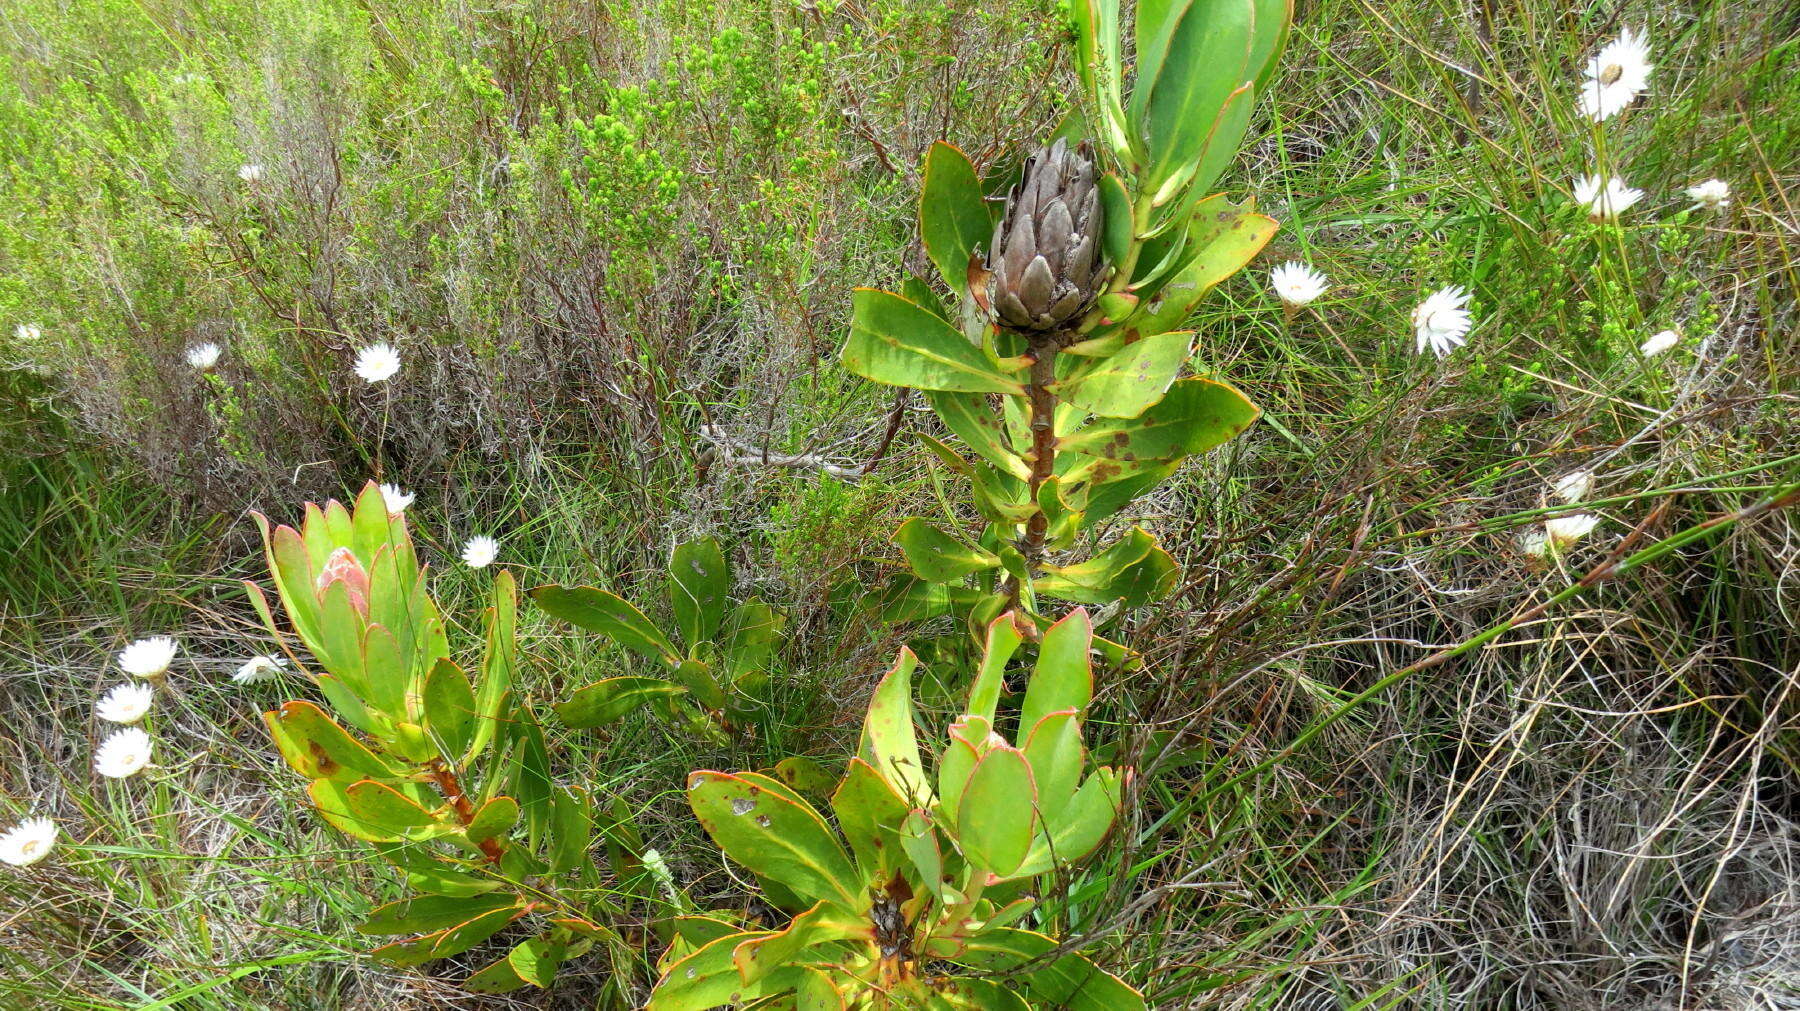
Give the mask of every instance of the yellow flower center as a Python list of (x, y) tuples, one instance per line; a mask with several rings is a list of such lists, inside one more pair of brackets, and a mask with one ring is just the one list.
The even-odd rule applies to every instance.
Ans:
[(1606, 66), (1599, 77), (1599, 82), (1603, 85), (1609, 86), (1617, 82), (1623, 75), (1623, 66), (1615, 63)]
[(34, 839), (26, 842), (22, 848), (23, 855), (27, 857), (32, 857), (38, 854), (43, 848), (43, 843), (39, 840)]

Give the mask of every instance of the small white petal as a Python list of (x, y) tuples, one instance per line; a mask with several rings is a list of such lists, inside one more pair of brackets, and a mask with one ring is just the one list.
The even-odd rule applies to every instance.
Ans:
[(379, 491), (383, 499), (387, 512), (391, 515), (397, 515), (403, 512), (415, 499), (416, 495), (403, 491), (399, 486), (385, 483), (379, 486)]
[(32, 343), (38, 341), (42, 335), (41, 328), (35, 324), (27, 323), (22, 323), (15, 326), (14, 333), (15, 338), (21, 343)]
[(1590, 533), (1599, 524), (1599, 517), (1592, 514), (1577, 513), (1548, 519), (1544, 523), (1545, 532), (1551, 544), (1560, 549), (1569, 547), (1576, 541)]
[(49, 818), (35, 817), (26, 819), (4, 833), (0, 833), (0, 862), (19, 867), (32, 865), (46, 857), (54, 848), (58, 834), (57, 826)]
[(237, 175), (240, 180), (249, 183), (253, 183), (262, 179), (265, 173), (265, 168), (260, 164), (248, 163), (240, 166), (237, 171)]
[(177, 651), (176, 641), (172, 637), (158, 636), (134, 641), (119, 653), (117, 660), (121, 669), (127, 673), (139, 677), (154, 677), (166, 671), (171, 663)]
[(401, 369), (401, 359), (399, 354), (390, 344), (379, 343), (363, 349), (358, 352), (354, 366), (354, 373), (369, 383), (380, 383), (392, 378)]
[(1277, 295), (1284, 303), (1296, 307), (1304, 306), (1322, 295), (1330, 287), (1326, 276), (1307, 265), (1296, 261), (1290, 261), (1274, 268), (1270, 275), (1271, 285)]
[(1679, 334), (1673, 330), (1664, 330), (1647, 339), (1640, 345), (1640, 353), (1646, 357), (1655, 357), (1675, 347), (1681, 339)]
[(135, 724), (148, 713), (153, 703), (154, 691), (151, 685), (139, 682), (128, 682), (114, 686), (96, 705), (96, 714), (100, 719), (121, 724)]
[(1730, 185), (1723, 180), (1712, 178), (1686, 188), (1686, 194), (1698, 204), (1712, 210), (1722, 209), (1730, 205)]
[(1581, 501), (1591, 489), (1593, 481), (1592, 472), (1581, 470), (1563, 475), (1553, 483), (1554, 494), (1563, 502), (1571, 504)]
[(482, 568), (492, 563), (497, 556), (498, 544), (494, 538), (483, 536), (477, 536), (468, 540), (461, 555), (463, 562), (473, 568)]
[(1621, 178), (1614, 176), (1607, 178), (1595, 175), (1576, 181), (1572, 190), (1573, 201), (1586, 209), (1591, 221), (1616, 221), (1619, 214), (1639, 201), (1644, 196), (1643, 191), (1628, 187)]
[(217, 344), (208, 342), (190, 346), (185, 353), (185, 360), (189, 366), (199, 371), (209, 371), (218, 363), (223, 351)]
[(1472, 325), (1472, 319), (1466, 308), (1471, 294), (1459, 286), (1448, 286), (1429, 295), (1413, 310), (1412, 321), (1416, 335), (1416, 349), (1420, 354), (1430, 349), (1439, 359), (1450, 353), (1453, 349), (1466, 343), (1466, 336)]
[(99, 774), (111, 778), (126, 778), (136, 774), (149, 764), (152, 751), (152, 740), (146, 732), (136, 727), (128, 727), (114, 733), (101, 742), (95, 753), (95, 769)]
[(233, 682), (242, 685), (250, 685), (274, 679), (287, 664), (285, 659), (272, 655), (261, 655), (252, 658), (241, 665), (233, 675)]

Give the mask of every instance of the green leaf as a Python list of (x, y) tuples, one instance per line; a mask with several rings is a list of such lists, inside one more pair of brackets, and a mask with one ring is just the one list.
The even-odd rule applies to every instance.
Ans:
[(1115, 418), (1136, 418), (1162, 398), (1192, 351), (1192, 332), (1177, 331), (1144, 338), (1099, 363), (1090, 370), (1069, 381), (1054, 384), (1054, 390), (1071, 404), (1092, 413)]
[(525, 914), (525, 907), (499, 909), (479, 915), (464, 923), (445, 931), (431, 948), (428, 958), (443, 958), (462, 953), (482, 942)]
[(794, 918), (786, 928), (773, 934), (743, 940), (733, 949), (732, 960), (745, 984), (754, 985), (793, 963), (807, 950), (824, 944), (872, 934), (869, 924), (826, 902), (820, 902)]
[(436, 932), (465, 922), (481, 914), (519, 905), (519, 896), (511, 894), (483, 894), (467, 896), (423, 895), (384, 904), (372, 910), (356, 929), (361, 933), (371, 935), (415, 934)]
[(680, 661), (681, 654), (661, 631), (635, 606), (612, 592), (592, 587), (567, 587), (553, 584), (538, 587), (530, 591), (530, 596), (548, 613), (588, 631), (604, 635), (625, 647), (646, 656), (672, 665)]
[(944, 876), (943, 859), (937, 835), (928, 812), (915, 810), (908, 813), (901, 823), (899, 834), (901, 846), (917, 874), (918, 879), (932, 894), (942, 898), (944, 890)]
[(726, 664), (732, 684), (740, 683), (749, 675), (765, 671), (771, 656), (782, 643), (787, 617), (761, 601), (749, 600), (737, 606), (726, 623), (723, 635), (723, 649), (727, 656)]
[(435, 895), (454, 896), (469, 896), (493, 891), (502, 887), (502, 882), (491, 878), (478, 877), (452, 868), (426, 850), (414, 845), (377, 841), (373, 848), (382, 856), (404, 872), (409, 887)]
[(877, 879), (894, 870), (898, 840), (897, 827), (909, 811), (906, 802), (874, 768), (860, 758), (853, 758), (848, 765), (844, 778), (831, 798), (831, 805), (837, 816), (839, 826), (850, 845), (865, 880)]
[(1003, 373), (998, 365), (953, 327), (929, 311), (893, 293), (861, 287), (853, 295), (853, 320), (850, 335), (840, 355), (847, 370), (877, 382), (920, 389), (1023, 395), (1023, 385)]
[(1174, 383), (1160, 401), (1135, 419), (1100, 419), (1057, 441), (1058, 452), (1075, 452), (1117, 461), (1172, 460), (1210, 450), (1245, 430), (1259, 416), (1259, 409), (1231, 385), (1208, 378), (1187, 378)]
[(911, 697), (911, 675), (917, 664), (917, 657), (909, 648), (902, 647), (895, 664), (876, 686), (866, 716), (857, 754), (893, 785), (911, 807), (930, 808), (933, 797), (920, 754), (913, 722), (914, 714)]
[(509, 992), (527, 985), (526, 980), (519, 976), (511, 963), (509, 953), (465, 978), (461, 985), (465, 990), (480, 994), (496, 994)]
[(988, 749), (971, 773), (959, 805), (957, 817), (958, 841), (966, 857), (995, 875), (1005, 877), (1018, 868), (1030, 849), (1036, 822), (1036, 793), (1029, 764), (1021, 750), (996, 744)]
[(798, 793), (827, 798), (833, 791), (839, 779), (816, 760), (803, 756), (791, 756), (778, 762), (775, 768), (776, 774), (783, 783)]
[(965, 296), (968, 292), (968, 264), (978, 247), (990, 240), (993, 227), (981, 183), (971, 162), (960, 150), (939, 140), (933, 144), (925, 156), (919, 205), (920, 233), (927, 255), (953, 290)]
[(1079, 954), (1067, 953), (1047, 959), (1043, 957), (1058, 947), (1057, 941), (1045, 935), (1015, 928), (996, 928), (980, 932), (961, 943), (938, 941), (930, 947), (931, 953), (968, 967), (993, 972), (1006, 971), (1032, 962), (1032, 970), (1018, 977), (1033, 997), (1049, 1006), (1074, 1011), (1144, 1011), (1146, 1006), (1141, 994), (1113, 975), (1102, 970)]
[(703, 1011), (761, 996), (759, 988), (747, 987), (739, 975), (732, 957), (735, 948), (742, 942), (771, 935), (773, 931), (744, 931), (719, 937), (670, 965), (653, 991), (645, 1011)]
[(1224, 194), (1215, 194), (1200, 201), (1191, 213), (1189, 248), (1194, 257), (1160, 289), (1160, 305), (1133, 323), (1140, 332), (1150, 333), (1180, 329), (1195, 305), (1216, 285), (1240, 271), (1261, 251), (1280, 226), (1274, 219), (1250, 211), (1248, 203), (1241, 205), (1234, 203)]
[(953, 826), (970, 775), (989, 746), (992, 729), (991, 721), (983, 716), (968, 714), (950, 724), (947, 733), (949, 740), (941, 756), (937, 771), (940, 800), (939, 809)]
[(989, 552), (964, 543), (934, 527), (922, 519), (915, 517), (907, 520), (898, 528), (892, 539), (899, 547), (916, 575), (930, 582), (952, 582), (972, 573), (995, 568), (1000, 564), (998, 558)]
[(966, 712), (983, 718), (991, 723), (994, 718), (1003, 684), (1005, 667), (1023, 640), (1013, 615), (1009, 612), (993, 620), (988, 627), (982, 659), (976, 676), (972, 684)]
[(426, 677), (421, 697), (425, 726), (442, 741), (446, 754), (460, 757), (472, 742), (476, 726), (476, 698), (464, 673), (456, 664), (447, 659), (440, 659)]
[(465, 829), (467, 837), (471, 843), (479, 844), (485, 841), (498, 838), (509, 832), (517, 822), (520, 814), (519, 804), (511, 797), (501, 796), (490, 799), (478, 810)]
[(346, 786), (344, 795), (350, 815), (379, 831), (397, 833), (434, 824), (436, 819), (415, 801), (388, 785), (372, 780), (362, 780)]
[[(1252, 44), (1254, 0), (1218, 0), (1202, 3), (1191, 0), (1155, 0), (1150, 28), (1154, 38), (1150, 54), (1142, 54), (1132, 100), (1131, 119), (1147, 142), (1148, 163), (1143, 186), (1158, 206), (1169, 201), (1181, 187), (1193, 179), (1218, 115), (1232, 94), (1256, 75), (1249, 65)], [(1139, 38), (1144, 39), (1144, 22), (1139, 20)]]
[(618, 720), (638, 707), (654, 699), (684, 695), (687, 691), (683, 686), (657, 678), (637, 676), (622, 676), (601, 680), (577, 690), (569, 699), (552, 707), (558, 718), (571, 728), (586, 729), (607, 725)]
[(1081, 781), (1085, 757), (1080, 717), (1074, 709), (1048, 713), (1031, 729), (1022, 747), (1031, 768), (1038, 793), (1038, 810), (1044, 821), (1053, 825), (1073, 797)]
[(725, 616), (731, 584), (731, 574), (717, 539), (708, 537), (680, 545), (673, 551), (669, 565), (669, 594), (677, 626), (690, 653), (699, 642), (712, 640)]
[(558, 787), (552, 793), (553, 815), (553, 829), (550, 835), (548, 861), (550, 874), (560, 873), (578, 866), (585, 858), (592, 838), (593, 816), (587, 793), (581, 787)]
[(1133, 238), (1134, 222), (1131, 198), (1125, 184), (1116, 173), (1108, 172), (1101, 175), (1098, 182), (1099, 199), (1102, 210), (1102, 244), (1108, 264), (1120, 264), (1127, 258)]
[(507, 958), (510, 965), (520, 978), (540, 988), (548, 987), (553, 982), (557, 969), (566, 956), (568, 949), (566, 943), (540, 936), (523, 942), (512, 949)]
[[(1227, 96), (1203, 142), (1190, 177), (1181, 182), (1185, 189), (1179, 199), (1163, 205), (1159, 213), (1160, 221), (1155, 227), (1173, 226), (1180, 227), (1190, 220), (1193, 206), (1208, 193), (1211, 185), (1237, 155), (1258, 94), (1251, 82), (1246, 82)], [(1183, 178), (1188, 173), (1183, 173), (1176, 178)]]
[(1092, 697), (1092, 678), (1089, 657), (1092, 635), (1092, 625), (1086, 610), (1079, 607), (1044, 632), (1035, 668), (1027, 686), (1020, 717), (1021, 734), (1028, 734), (1049, 713), (1066, 710), (1084, 714)]
[(350, 807), (346, 784), (339, 780), (317, 779), (308, 784), (307, 791), (320, 814), (329, 824), (348, 835), (365, 841), (380, 843), (397, 841), (402, 837), (397, 827), (367, 821)]
[(1126, 537), (1122, 538), (1093, 559), (1070, 566), (1046, 566), (1047, 574), (1034, 581), (1034, 590), (1043, 595), (1072, 602), (1096, 604), (1120, 600), (1130, 608), (1166, 596), (1178, 574), (1173, 558), (1140, 529), (1134, 528)]
[(400, 778), (410, 771), (377, 755), (352, 737), (317, 706), (310, 702), (297, 700), (286, 702), (279, 710), (264, 712), (265, 723), (280, 753), (297, 772), (309, 779), (333, 778), (351, 781), (362, 778)]
[(486, 624), (480, 684), (476, 694), (475, 708), (477, 719), (468, 753), (470, 759), (482, 753), (497, 736), (503, 725), (511, 722), (508, 707), (511, 687), (517, 667), (516, 644), (517, 604), (517, 586), (510, 570), (502, 569), (494, 576), (490, 606), (485, 613)]
[(810, 902), (829, 901), (854, 911), (868, 904), (853, 865), (821, 816), (812, 807), (743, 777), (703, 769), (688, 776), (688, 798), (698, 820), (729, 857), (756, 873), (780, 882)]
[(1030, 466), (1010, 448), (1010, 441), (1000, 422), (989, 409), (984, 395), (930, 390), (924, 393), (925, 398), (945, 426), (977, 454), (992, 463), (1013, 478), (1023, 481), (1030, 477)]

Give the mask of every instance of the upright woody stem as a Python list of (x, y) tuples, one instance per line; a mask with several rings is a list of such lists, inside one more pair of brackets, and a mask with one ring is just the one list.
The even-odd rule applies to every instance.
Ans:
[[(1028, 351), (1033, 359), (1027, 385), (1028, 424), (1031, 435), (1029, 494), (1033, 509), (1024, 533), (1017, 546), (1024, 558), (1027, 574), (1034, 573), (1044, 557), (1048, 517), (1036, 506), (1039, 489), (1054, 473), (1056, 440), (1054, 422), (1056, 399), (1048, 387), (1056, 380), (1056, 357), (1061, 346), (1062, 332), (1034, 334)], [(1017, 605), (1022, 591), (1021, 580), (1014, 578), (1009, 582), (1007, 590), (1009, 608)]]

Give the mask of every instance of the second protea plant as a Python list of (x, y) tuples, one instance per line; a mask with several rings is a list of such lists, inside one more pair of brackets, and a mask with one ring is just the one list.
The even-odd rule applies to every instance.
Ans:
[[(1162, 596), (1176, 580), (1174, 560), (1143, 530), (1127, 528), (1109, 537), (1104, 522), (1173, 472), (1183, 458), (1208, 450), (1248, 428), (1260, 411), (1235, 389), (1212, 377), (1186, 374), (1195, 339), (1187, 316), (1211, 288), (1243, 268), (1273, 235), (1277, 223), (1210, 189), (1234, 156), (1287, 37), (1290, 0), (1238, 0), (1164, 5), (1156, 17), (1139, 16), (1130, 46), (1123, 40), (1117, 0), (1071, 0), (1086, 117), (1067, 121), (1009, 177), (940, 142), (926, 154), (919, 208), (920, 239), (941, 283), (910, 277), (895, 291), (860, 288), (842, 358), (847, 369), (877, 382), (922, 390), (955, 443), (924, 437), (933, 455), (968, 482), (984, 527), (971, 537), (910, 519), (894, 535), (909, 569), (878, 598), (897, 620), (958, 612), (976, 629), (1013, 607), (1043, 623), (1050, 620), (1039, 599), (1133, 606)], [(1135, 57), (1129, 89), (1123, 71), (1126, 50)], [(1005, 178), (1003, 200), (983, 179)], [(1092, 544), (1098, 553), (1070, 557), (1077, 544)]]

